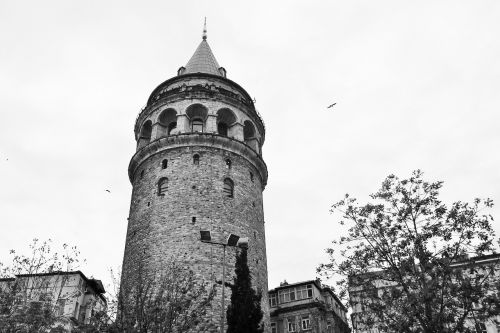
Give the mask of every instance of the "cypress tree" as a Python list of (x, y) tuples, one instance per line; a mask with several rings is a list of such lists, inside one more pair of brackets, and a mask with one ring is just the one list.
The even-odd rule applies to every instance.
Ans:
[(261, 294), (256, 292), (251, 286), (251, 277), (247, 262), (247, 249), (242, 249), (236, 257), (235, 274), (234, 282), (231, 287), (232, 291), (231, 302), (227, 310), (227, 322), (228, 326), (227, 333), (262, 333), (264, 328), (260, 325), (263, 315), (260, 304), (261, 298)]

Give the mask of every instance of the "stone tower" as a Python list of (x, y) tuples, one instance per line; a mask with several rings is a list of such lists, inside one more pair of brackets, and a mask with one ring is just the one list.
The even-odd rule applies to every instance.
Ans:
[[(254, 287), (262, 292), (262, 308), (264, 312), (264, 321), (268, 324), (269, 312), (267, 297), (267, 267), (262, 193), (267, 181), (267, 168), (262, 157), (262, 147), (265, 136), (265, 128), (250, 96), (241, 86), (226, 77), (226, 70), (218, 64), (211, 50), (204, 30), (202, 41), (185, 67), (179, 69), (177, 75), (160, 84), (151, 94), (144, 109), (138, 115), (134, 130), (137, 143), (137, 149), (129, 164), (128, 173), (133, 186), (122, 274), (122, 288), (135, 279), (139, 265), (148, 272), (157, 272), (163, 270), (166, 262), (173, 259), (194, 271), (199, 279), (211, 284), (222, 277), (222, 247), (200, 242), (200, 230), (210, 230), (213, 238), (223, 242), (230, 233), (249, 238), (248, 260)], [(217, 284), (215, 297), (207, 318), (217, 328), (219, 324), (221, 308), (221, 285)], [(226, 281), (232, 281), (236, 248), (227, 247), (226, 260)], [(229, 303), (230, 289), (226, 288), (225, 306)]]

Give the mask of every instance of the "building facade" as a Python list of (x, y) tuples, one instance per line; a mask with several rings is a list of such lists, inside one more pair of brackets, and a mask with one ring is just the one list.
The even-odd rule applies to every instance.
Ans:
[[(169, 262), (173, 261), (193, 271), (201, 282), (211, 284), (221, 279), (223, 248), (200, 242), (200, 230), (209, 230), (214, 240), (224, 242), (230, 233), (249, 239), (248, 262), (254, 287), (263, 294), (264, 323), (268, 323), (267, 286), (267, 267), (262, 193), (267, 183), (267, 168), (262, 157), (262, 147), (265, 136), (264, 123), (255, 108), (252, 98), (240, 85), (227, 78), (225, 69), (218, 64), (210, 48), (204, 30), (203, 39), (187, 64), (179, 69), (177, 75), (160, 84), (151, 94), (144, 109), (138, 115), (134, 129), (137, 149), (129, 164), (128, 173), (133, 188), (132, 193), (122, 272), (122, 288), (131, 288), (138, 275), (158, 274), (165, 270)], [(215, 297), (205, 321), (206, 325), (200, 324), (200, 331), (218, 331), (220, 324), (222, 286), (218, 283)], [(232, 280), (237, 249), (229, 247), (226, 257), (226, 281)], [(225, 305), (229, 304), (230, 288), (225, 289)]]
[(318, 280), (312, 280), (291, 284), (281, 283), (279, 287), (269, 290), (270, 322), (270, 329), (271, 333), (305, 332), (318, 333), (346, 333), (350, 332), (347, 319), (347, 310), (330, 288), (322, 286)]
[[(351, 277), (350, 280), (349, 295), (352, 311), (351, 317), (353, 330), (356, 333), (373, 333), (392, 332), (384, 326), (384, 320), (375, 314), (369, 307), (377, 304), (384, 293), (396, 289), (401, 289), (398, 284), (385, 278), (383, 271), (371, 272), (370, 283), (358, 282), (365, 281), (363, 275)], [(463, 259), (452, 263), (450, 266), (453, 270), (460, 270), (466, 276), (471, 276), (480, 278), (480, 286), (486, 295), (496, 293), (496, 298), (500, 297), (500, 254), (493, 254), (484, 256)], [(498, 309), (498, 305), (483, 305), (479, 299), (477, 302), (473, 302), (466, 316), (464, 314), (465, 322), (464, 328), (477, 333), (500, 333), (500, 315), (493, 315), (485, 320), (479, 318), (478, 312), (484, 306), (488, 306), (493, 312)], [(464, 312), (463, 306), (469, 306), (470, 299), (462, 301), (465, 304), (454, 310)], [(452, 298), (459, 300), (459, 296), (451, 295)], [(404, 300), (403, 295), (400, 299)]]
[(51, 316), (56, 317), (56, 325), (62, 326), (69, 332), (76, 326), (88, 323), (95, 314), (106, 311), (107, 303), (104, 296), (105, 290), (100, 280), (88, 278), (80, 271), (71, 271), (69, 272), (57, 272), (33, 274), (24, 274), (9, 278), (0, 279), (0, 292), (2, 300), (2, 311), (1, 316), (8, 321), (8, 316), (18, 316), (20, 310), (24, 308), (30, 313), (37, 307), (52, 312)]

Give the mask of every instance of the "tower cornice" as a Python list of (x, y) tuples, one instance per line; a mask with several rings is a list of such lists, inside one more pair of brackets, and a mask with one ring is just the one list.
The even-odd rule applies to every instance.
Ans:
[(182, 133), (161, 138), (151, 142), (137, 151), (132, 158), (129, 164), (128, 171), (130, 181), (133, 183), (134, 177), (138, 167), (146, 160), (153, 155), (167, 150), (171, 150), (186, 147), (204, 147), (215, 148), (241, 155), (253, 165), (259, 173), (262, 185), (264, 190), (267, 183), (268, 174), (267, 167), (261, 155), (248, 145), (241, 141), (214, 133)]

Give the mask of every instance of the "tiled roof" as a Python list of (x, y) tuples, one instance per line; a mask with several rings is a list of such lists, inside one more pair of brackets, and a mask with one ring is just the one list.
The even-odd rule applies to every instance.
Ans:
[(215, 58), (207, 41), (204, 38), (185, 67), (184, 74), (193, 73), (206, 73), (221, 76), (223, 75), (219, 71), (220, 66)]

